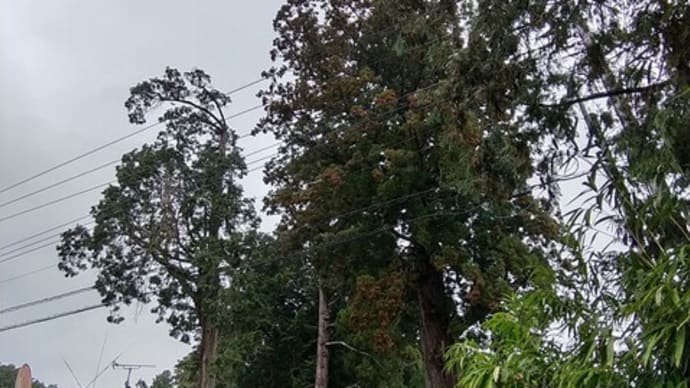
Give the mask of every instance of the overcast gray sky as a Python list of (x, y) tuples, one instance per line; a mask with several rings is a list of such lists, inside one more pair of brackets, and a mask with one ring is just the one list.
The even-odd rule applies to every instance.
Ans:
[[(256, 79), (270, 65), (268, 53), (274, 35), (271, 22), (281, 0), (184, 2), (167, 0), (147, 1), (122, 0), (102, 1), (0, 1), (0, 189), (136, 129), (128, 124), (123, 104), (130, 86), (141, 80), (161, 74), (166, 65), (185, 70), (198, 66), (211, 74), (216, 88), (227, 91)], [(149, 379), (158, 372), (172, 367), (191, 348), (168, 337), (166, 324), (156, 325), (145, 306), (139, 315), (129, 308), (124, 324), (112, 325), (105, 322), (106, 311), (102, 309), (10, 331), (0, 333), (0, 363), (31, 364), (35, 377), (63, 388), (77, 386), (63, 361), (69, 363), (83, 385), (94, 377), (103, 343), (102, 368), (121, 352), (120, 362), (155, 364), (156, 369), (136, 371), (133, 377)], [(94, 279), (88, 275), (66, 280), (55, 268), (4, 283), (5, 279), (57, 263), (55, 248), (50, 246), (0, 264), (0, 310), (6, 307), (90, 285)], [(48, 207), (0, 222), (0, 246), (4, 245), (86, 214), (99, 197), (99, 190)], [(0, 204), (90, 168), (115, 159), (154, 136), (156, 131), (148, 131), (0, 195)], [(48, 191), (0, 208), (0, 218), (113, 179), (114, 168), (109, 168)], [(98, 295), (93, 292), (11, 313), (0, 314), (0, 327), (97, 303)], [(230, 113), (258, 104), (255, 94), (261, 84), (233, 95)], [(98, 387), (122, 387), (127, 372), (107, 370), (98, 381)], [(266, 191), (259, 170), (245, 180), (247, 194), (259, 199)], [(251, 130), (261, 112), (256, 110), (230, 122), (241, 134)], [(269, 144), (269, 138), (247, 138), (239, 144), (248, 152)], [(249, 157), (248, 161), (270, 154), (271, 150)], [(8, 251), (14, 247), (0, 251), (0, 260), (9, 257)]]

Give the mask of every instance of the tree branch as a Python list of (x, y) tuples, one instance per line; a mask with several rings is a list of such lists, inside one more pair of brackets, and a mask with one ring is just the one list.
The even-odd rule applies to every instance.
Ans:
[(216, 99), (214, 98), (212, 101), (218, 110), (220, 117), (221, 123), (222, 121), (222, 126), (226, 132), (228, 129), (227, 120), (225, 117), (220, 105)]
[(655, 90), (670, 84), (670, 79), (662, 82), (657, 83), (646, 86), (620, 89), (596, 93), (586, 96), (570, 100), (563, 101), (555, 104), (539, 104), (540, 107), (551, 108), (564, 107), (568, 107), (575, 104), (602, 98), (607, 98), (621, 95), (637, 93), (643, 93)]
[(337, 345), (342, 346), (352, 351), (366, 356), (371, 358), (374, 362), (381, 366), (380, 362), (371, 354), (363, 351), (352, 346), (343, 341), (330, 341), (325, 343), (326, 346), (333, 346)]
[(194, 299), (196, 292), (191, 285), (195, 282), (192, 274), (184, 269), (177, 266), (164, 259), (153, 250), (160, 251), (162, 250), (160, 248), (151, 244), (147, 244), (144, 239), (136, 235), (136, 232), (132, 231), (126, 235), (146, 251), (150, 253), (152, 259), (164, 268), (173, 278), (179, 282), (181, 287)]
[(224, 122), (221, 122), (219, 118), (206, 108), (202, 106), (191, 101), (182, 99), (165, 97), (159, 93), (158, 96), (161, 101), (168, 102), (176, 102), (181, 104), (185, 104), (191, 106), (200, 111), (204, 113), (216, 122), (215, 123), (209, 122), (207, 123), (213, 126), (221, 133), (225, 130), (226, 127)]

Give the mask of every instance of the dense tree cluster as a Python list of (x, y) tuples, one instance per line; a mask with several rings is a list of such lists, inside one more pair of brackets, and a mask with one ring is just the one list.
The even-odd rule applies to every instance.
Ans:
[[(690, 375), (690, 264), (688, 124), (690, 117), (690, 5), (671, 0), (613, 1), (290, 0), (276, 13), (273, 67), (263, 72), (269, 83), (260, 93), (266, 111), (254, 132), (271, 134), (280, 141), (279, 153), (265, 166), (265, 181), (272, 188), (263, 205), (281, 220), (271, 236), (258, 233), (256, 213), (238, 183), (247, 170), (222, 111), (230, 98), (211, 87), (209, 76), (199, 69), (183, 74), (174, 69), (134, 87), (126, 104), (132, 123), (144, 123), (148, 113), (159, 112), (166, 127), (155, 142), (123, 156), (117, 179), (92, 212), (97, 224), (92, 230), (77, 226), (63, 235), (61, 268), (71, 275), (90, 267), (100, 270), (97, 286), (117, 322), (117, 305), (134, 301), (157, 302), (152, 310), (171, 325), (171, 334), (199, 345), (155, 386), (202, 387), (515, 387), (686, 386)], [(579, 179), (585, 189), (574, 199), (560, 193), (560, 183)]]

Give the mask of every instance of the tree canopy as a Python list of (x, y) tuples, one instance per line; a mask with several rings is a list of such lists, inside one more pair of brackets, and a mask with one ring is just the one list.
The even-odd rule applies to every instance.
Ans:
[[(263, 73), (268, 82), (259, 94), (266, 112), (253, 132), (272, 134), (281, 144), (263, 172), (270, 188), (263, 209), (281, 218), (272, 235), (259, 234), (256, 211), (238, 183), (247, 170), (223, 111), (230, 98), (210, 86), (210, 77), (199, 69), (184, 73), (168, 68), (163, 76), (136, 85), (125, 105), (132, 123), (142, 124), (152, 112), (165, 124), (156, 141), (124, 155), (114, 183), (92, 211), (96, 224), (92, 231), (79, 225), (63, 234), (61, 268), (70, 276), (89, 268), (98, 270), (97, 287), (118, 322), (117, 305), (134, 301), (155, 302), (154, 313), (170, 324), (172, 335), (197, 345), (175, 368), (174, 385), (181, 387), (484, 387), (686, 386), (690, 377), (690, 228), (688, 133), (690, 89), (690, 4), (665, 0), (586, 2), (575, 1), (423, 0), (290, 0), (280, 8), (274, 21), (273, 65)], [(569, 180), (583, 184), (577, 195), (561, 189)], [(171, 384), (169, 373), (158, 384)]]
[[(449, 367), (461, 375), (459, 387), (516, 386), (598, 387), (603, 386), (687, 386), (689, 370), (687, 302), (688, 189), (686, 158), (680, 144), (688, 141), (687, 131), (690, 49), (678, 40), (690, 37), (690, 7), (682, 2), (657, 1), (589, 3), (567, 2), (531, 2), (527, 8), (516, 4), (484, 7), (481, 1), (474, 13), (496, 21), (510, 15), (522, 33), (513, 35), (517, 45), (539, 65), (531, 76), (542, 85), (538, 109), (529, 105), (522, 113), (524, 120), (542, 126), (545, 118), (571, 124), (572, 131), (550, 133), (555, 142), (549, 159), (556, 166), (578, 163), (584, 179), (583, 204), (564, 215), (576, 266), (559, 268), (555, 286), (509, 297), (504, 312), (493, 315), (483, 328), (492, 333), (491, 342), (463, 341), (448, 354)], [(506, 58), (507, 63), (520, 57)]]
[(254, 230), (258, 221), (251, 200), (243, 197), (239, 180), (246, 172), (246, 165), (236, 145), (237, 136), (227, 123), (222, 109), (231, 99), (211, 86), (209, 76), (199, 69), (184, 73), (168, 67), (163, 77), (142, 82), (131, 88), (131, 96), (125, 103), (131, 123), (144, 124), (148, 113), (163, 104), (170, 105), (158, 119), (166, 125), (154, 142), (124, 155), (117, 169), (117, 183), (109, 186), (103, 193), (103, 198), (91, 211), (95, 224), (92, 232), (80, 225), (64, 233), (59, 248), (61, 259), (60, 268), (70, 277), (90, 267), (99, 271), (96, 287), (103, 297), (103, 302), (112, 307), (110, 321), (119, 322), (122, 318), (117, 313), (120, 303), (128, 304), (135, 300), (145, 303), (156, 301), (152, 312), (170, 324), (170, 334), (188, 343), (193, 335), (201, 339), (201, 387), (213, 387), (212, 367), (217, 346), (217, 313), (220, 294), (231, 273), (246, 257), (258, 239)]
[[(282, 7), (274, 23), (278, 35), (272, 53), (277, 65), (265, 73), (272, 83), (262, 94), (267, 113), (256, 130), (273, 133), (283, 144), (279, 155), (267, 167), (266, 180), (273, 188), (266, 201), (269, 210), (282, 216), (278, 232), (283, 242), (294, 249), (313, 247), (307, 259), (315, 269), (318, 283), (335, 303), (333, 315), (337, 317), (334, 336), (361, 350), (379, 355), (388, 379), (407, 386), (404, 353), (420, 337), (425, 386), (452, 387), (453, 376), (444, 372), (443, 356), (447, 345), (499, 308), (501, 295), (512, 289), (528, 286), (535, 270), (547, 265), (551, 244), (558, 236), (559, 227), (549, 213), (549, 204), (533, 198), (527, 181), (535, 171), (532, 155), (540, 144), (540, 133), (534, 128), (524, 128), (516, 117), (523, 93), (518, 86), (530, 82), (519, 68), (488, 51), (471, 32), (468, 43), (458, 20), (459, 9), (453, 2), (397, 1), (296, 1)], [(369, 386), (387, 386), (371, 360), (358, 354), (353, 379)]]

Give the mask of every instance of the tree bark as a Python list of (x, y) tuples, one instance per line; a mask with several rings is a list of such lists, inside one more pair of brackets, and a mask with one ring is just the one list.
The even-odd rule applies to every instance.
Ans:
[(444, 354), (447, 346), (451, 343), (448, 333), (450, 319), (445, 307), (446, 298), (442, 275), (426, 258), (421, 265), (422, 267), (419, 275), (417, 292), (419, 301), (421, 320), (421, 341), (424, 365), (425, 383), (425, 388), (453, 388), (455, 384), (455, 377), (444, 372)]
[[(201, 347), (200, 388), (215, 388), (216, 384), (215, 376), (212, 369), (216, 359), (218, 336), (218, 330), (208, 317), (204, 304), (210, 302), (209, 298), (214, 300), (218, 296), (217, 291), (220, 286), (220, 281), (218, 273), (218, 268), (220, 259), (200, 277), (201, 296), (198, 308), (202, 332)], [(222, 240), (221, 228), (223, 220), (222, 207), (218, 202), (218, 198), (224, 194), (224, 173), (220, 171), (216, 179), (216, 195), (212, 201), (209, 219), (209, 234), (219, 241)], [(229, 129), (220, 108), (217, 104), (220, 119), (207, 110), (203, 111), (221, 125), (219, 135), (218, 154), (220, 159), (224, 161), (229, 139)]]
[(328, 308), (326, 299), (323, 291), (321, 287), (318, 288), (318, 327), (317, 342), (316, 365), (315, 388), (328, 388), (328, 361), (329, 357), (328, 342), (329, 338), (328, 333)]
[(199, 377), (199, 388), (215, 388), (216, 383), (214, 374), (212, 370), (216, 357), (218, 330), (213, 324), (212, 325), (206, 317), (201, 320), (201, 328), (202, 332), (201, 341), (201, 347), (200, 351), (201, 355), (201, 361)]

